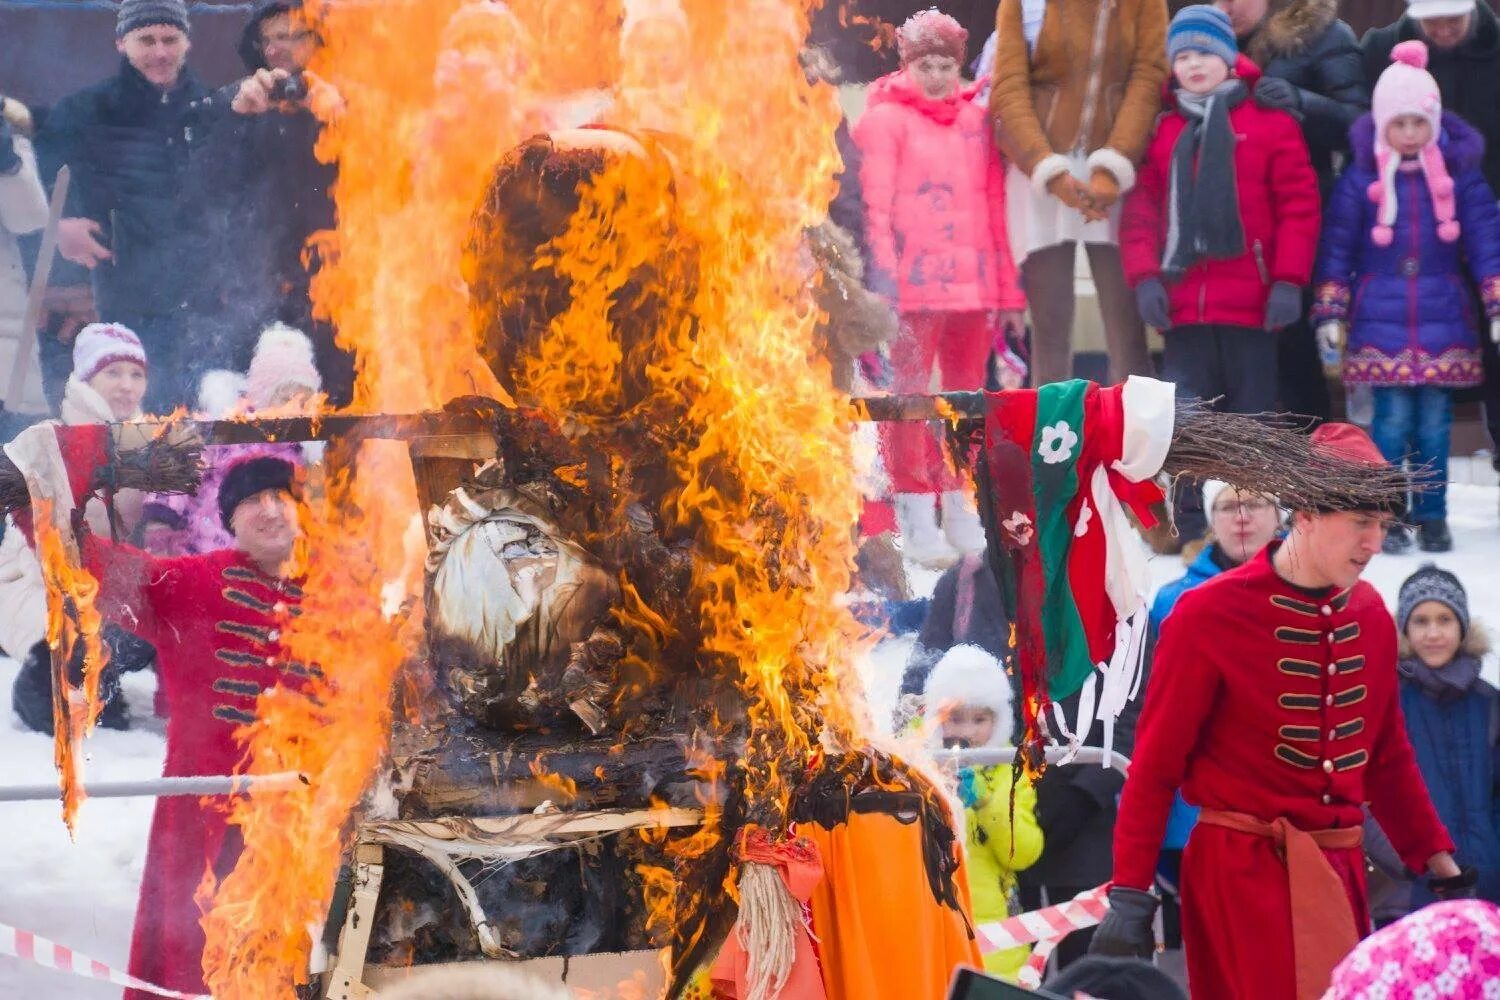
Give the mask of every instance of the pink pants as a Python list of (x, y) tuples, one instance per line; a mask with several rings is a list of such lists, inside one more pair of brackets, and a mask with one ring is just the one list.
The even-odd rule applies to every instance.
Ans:
[[(972, 391), (984, 388), (987, 362), (992, 345), (993, 325), (990, 312), (913, 312), (903, 314), (903, 329), (892, 345), (893, 391), (898, 394), (927, 394), (946, 391)], [(882, 425), (882, 440), (886, 466), (895, 493), (937, 493), (957, 489), (962, 482), (948, 466), (939, 441), (940, 425), (905, 422)]]

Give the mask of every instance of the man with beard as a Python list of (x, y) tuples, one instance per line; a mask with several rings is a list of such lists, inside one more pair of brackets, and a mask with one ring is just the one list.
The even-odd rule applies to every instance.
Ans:
[[(1366, 801), (1411, 870), (1428, 872), (1438, 896), (1472, 894), (1476, 872), (1457, 867), (1451, 841), (1431, 804), (1403, 724), (1397, 688), (1396, 629), (1377, 590), (1359, 579), (1395, 518), (1389, 510), (1329, 509), (1294, 511), (1288, 536), (1240, 566), (1188, 591), (1164, 622), (1115, 832), (1110, 911), (1095, 933), (1093, 951), (1147, 957), (1155, 951), (1153, 877), (1175, 791), (1202, 810), (1184, 854), (1183, 932), (1192, 994), (1229, 1000), (1270, 997), (1316, 998), (1326, 989), (1333, 968), (1370, 928), (1360, 827)], [(1313, 449), (1331, 462), (1386, 465), (1368, 435), (1348, 424), (1325, 424), (1313, 434)]]

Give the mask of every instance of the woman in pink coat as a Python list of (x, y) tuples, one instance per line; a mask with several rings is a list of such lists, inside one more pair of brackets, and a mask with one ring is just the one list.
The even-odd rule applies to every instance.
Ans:
[[(964, 86), (959, 74), (968, 32), (949, 16), (930, 9), (914, 15), (896, 32), (902, 69), (873, 83), (866, 110), (853, 132), (863, 158), (860, 174), (867, 212), (872, 288), (893, 298), (904, 324), (892, 348), (895, 392), (908, 393), (981, 389), (994, 332), (1008, 323), (1019, 330), (1025, 303), (1006, 232), (1004, 172), (984, 109), (972, 101), (978, 85)], [(883, 444), (896, 498), (897, 515), (908, 556), (922, 563), (939, 564), (955, 561), (959, 552), (982, 550), (983, 534), (971, 503), (944, 461), (933, 429), (906, 423), (887, 427)], [(944, 530), (936, 523), (940, 496)]]

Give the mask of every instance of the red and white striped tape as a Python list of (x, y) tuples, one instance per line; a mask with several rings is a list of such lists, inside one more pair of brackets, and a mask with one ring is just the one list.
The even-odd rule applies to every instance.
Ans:
[(0, 955), (10, 956), (46, 968), (93, 980), (106, 982), (176, 1000), (212, 1000), (207, 994), (192, 994), (167, 989), (142, 981), (40, 936), (0, 923)]
[(1035, 990), (1041, 987), (1049, 958), (1064, 938), (1059, 937), (1038, 942), (1034, 947), (1025, 964), (1017, 974), (1017, 983), (1028, 990)]
[(999, 921), (977, 925), (975, 931), (982, 953), (1003, 950), (1040, 941), (1059, 940), (1073, 932), (1097, 925), (1108, 910), (1105, 885), (1077, 895), (1073, 900)]

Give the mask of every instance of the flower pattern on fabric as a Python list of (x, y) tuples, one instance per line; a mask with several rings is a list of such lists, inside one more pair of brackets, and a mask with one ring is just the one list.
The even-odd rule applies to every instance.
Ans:
[(1078, 436), (1066, 421), (1058, 421), (1056, 424), (1042, 428), (1038, 452), (1046, 464), (1053, 465), (1068, 461), (1072, 457), (1079, 440)]
[(1084, 499), (1081, 504), (1078, 517), (1074, 531), (1074, 537), (1080, 538), (1087, 534), (1094, 515), (1094, 512), (1088, 500)]
[(1445, 998), (1500, 1000), (1500, 908), (1487, 902), (1470, 900), (1439, 903), (1425, 908), (1365, 939), (1335, 970), (1325, 1000), (1441, 1000)]
[(1020, 547), (1025, 547), (1031, 544), (1034, 534), (1034, 525), (1032, 519), (1024, 513), (1017, 511), (1003, 521), (1002, 525), (1013, 542)]

